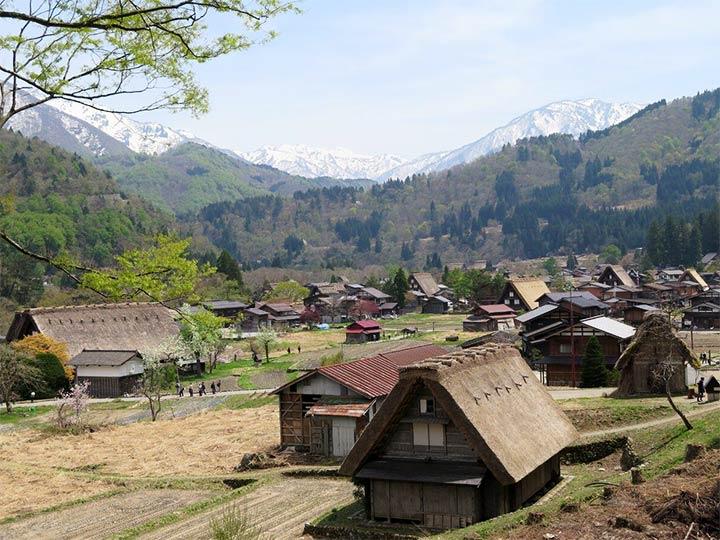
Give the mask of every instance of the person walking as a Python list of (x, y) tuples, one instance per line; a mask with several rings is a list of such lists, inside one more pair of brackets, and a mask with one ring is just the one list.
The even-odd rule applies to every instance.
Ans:
[(216, 389), (215, 382), (211, 382), (210, 389), (211, 387), (211, 392), (214, 396), (216, 393)]
[(189, 388), (189, 396), (192, 398), (194, 395), (194, 390), (192, 385), (190, 385)]
[(200, 386), (199, 387), (199, 396), (203, 396), (206, 395), (206, 390), (204, 382), (201, 382)]
[(301, 352), (301, 347), (299, 344), (297, 348), (298, 354), (302, 353)]
[(184, 387), (181, 385), (179, 385), (178, 396), (180, 397), (184, 397)]
[(291, 353), (291, 349), (289, 346), (287, 349), (287, 354), (290, 355)]
[(700, 403), (703, 401), (705, 392), (705, 386), (704, 377), (701, 377), (698, 382), (697, 385), (697, 402)]
[(218, 380), (216, 384), (217, 392), (220, 392), (221, 388), (221, 380)]

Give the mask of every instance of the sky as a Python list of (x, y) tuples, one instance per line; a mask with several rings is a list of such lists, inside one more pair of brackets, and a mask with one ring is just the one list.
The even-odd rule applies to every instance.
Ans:
[(306, 0), (298, 3), (304, 13), (281, 15), (268, 26), (280, 33), (275, 40), (199, 67), (196, 77), (210, 92), (211, 112), (198, 119), (186, 114), (154, 113), (137, 119), (161, 121), (174, 128), (185, 129), (218, 146), (245, 152), (265, 145), (296, 144), (333, 148), (342, 147), (366, 154), (387, 153), (409, 158), (425, 153), (460, 147), (523, 113), (554, 101), (593, 97), (608, 101), (645, 103), (689, 95), (720, 86), (720, 1), (540, 1)]

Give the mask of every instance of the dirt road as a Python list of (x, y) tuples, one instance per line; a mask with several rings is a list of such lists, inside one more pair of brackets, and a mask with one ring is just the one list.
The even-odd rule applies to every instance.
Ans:
[(352, 500), (353, 485), (349, 481), (315, 478), (297, 479), (283, 478), (273, 483), (259, 488), (227, 505), (213, 509), (209, 511), (160, 529), (146, 536), (140, 537), (144, 540), (182, 540), (208, 537), (211, 519), (218, 517), (230, 506), (234, 506), (246, 515), (252, 525), (261, 529), (263, 540), (289, 540), (299, 538), (302, 534), (304, 523), (326, 512), (332, 508), (342, 506)]
[(0, 527), (0, 540), (37, 540), (65, 538), (81, 538), (85, 540), (104, 539), (129, 528), (139, 525), (159, 516), (172, 512), (207, 497), (211, 496), (211, 492), (183, 490), (141, 490), (115, 496), (81, 505), (19, 521)]

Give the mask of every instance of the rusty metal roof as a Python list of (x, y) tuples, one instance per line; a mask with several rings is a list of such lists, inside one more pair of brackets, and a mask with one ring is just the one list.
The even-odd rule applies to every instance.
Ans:
[(430, 358), (446, 354), (445, 348), (434, 345), (422, 345), (385, 353), (342, 364), (319, 368), (317, 372), (339, 383), (368, 398), (375, 398), (387, 395), (398, 381), (398, 368), (407, 365)]

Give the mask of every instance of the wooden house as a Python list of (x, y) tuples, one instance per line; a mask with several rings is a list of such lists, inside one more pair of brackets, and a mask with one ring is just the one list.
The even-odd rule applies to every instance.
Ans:
[(521, 334), (525, 354), (532, 359), (536, 368), (543, 373), (544, 381), (551, 386), (579, 385), (583, 358), (589, 338), (594, 335), (598, 340), (604, 353), (606, 366), (612, 368), (629, 341), (635, 335), (635, 328), (617, 320), (604, 316), (597, 316), (570, 323), (563, 320), (552, 323), (539, 329)]
[(670, 391), (675, 392), (686, 392), (685, 377), (686, 365), (691, 363), (696, 369), (700, 367), (699, 361), (683, 340), (676, 336), (667, 315), (660, 313), (649, 314), (637, 331), (634, 338), (619, 358), (615, 366), (620, 372), (620, 380), (615, 395), (622, 396), (651, 393), (665, 393), (664, 383), (658, 381), (653, 372), (660, 362), (671, 362), (675, 369), (674, 374), (670, 382)]
[(623, 322), (632, 326), (637, 327), (642, 324), (648, 314), (661, 311), (655, 306), (644, 304), (633, 304), (623, 309)]
[(463, 330), (467, 332), (482, 331), (510, 330), (515, 328), (515, 319), (517, 315), (515, 311), (510, 307), (504, 304), (478, 305), (473, 313), (463, 321)]
[(257, 303), (255, 307), (269, 314), (268, 319), (271, 325), (277, 327), (285, 327), (296, 326), (300, 324), (300, 314), (295, 308), (288, 304), (282, 303)]
[(70, 360), (69, 365), (75, 368), (76, 382), (89, 382), (89, 394), (95, 398), (115, 398), (134, 393), (145, 369), (142, 357), (138, 351), (90, 350), (85, 349)]
[(40, 333), (65, 344), (71, 357), (77, 355), (84, 350), (131, 351), (145, 352), (157, 348), (178, 335), (179, 328), (170, 311), (162, 305), (153, 303), (119, 303), (117, 304), (103, 304), (33, 308), (16, 313), (7, 335), (7, 341), (11, 342), (36, 333)]
[(421, 307), (422, 313), (439, 314), (448, 313), (452, 308), (452, 301), (440, 295), (435, 295), (422, 299), (421, 300)]
[(379, 341), (381, 336), (382, 329), (379, 323), (373, 320), (359, 320), (347, 326), (345, 331), (346, 335), (346, 343), (351, 344), (363, 343), (375, 341)]
[(207, 301), (202, 303), (201, 306), (207, 310), (218, 316), (233, 320), (237, 318), (243, 311), (249, 307), (249, 305), (240, 301), (226, 300), (216, 300), (214, 301)]
[(682, 325), (687, 328), (691, 327), (698, 330), (705, 330), (720, 329), (720, 305), (712, 302), (705, 302), (693, 306), (683, 311), (683, 318)]
[(262, 328), (271, 326), (270, 315), (268, 312), (258, 308), (253, 307), (251, 308), (247, 308), (244, 312), (244, 316), (241, 324), (243, 332), (257, 332)]
[(440, 292), (440, 287), (430, 272), (415, 272), (410, 275), (408, 279), (410, 290), (418, 292), (427, 298), (436, 295)]
[(340, 472), (363, 485), (367, 519), (389, 522), (411, 522), (433, 530), (462, 527), (518, 509), (538, 493), (560, 479), (560, 452), (576, 438), (577, 434), (571, 423), (513, 347), (506, 345), (487, 345), (441, 356), (401, 369), (398, 383), (362, 434), (340, 468)]
[(391, 317), (397, 315), (398, 309), (398, 304), (395, 302), (385, 302), (378, 306), (381, 317)]
[(705, 291), (709, 289), (709, 287), (705, 280), (703, 279), (696, 269), (692, 268), (687, 268), (680, 277), (678, 281), (690, 281), (696, 283), (700, 287), (701, 291)]
[(600, 283), (614, 287), (621, 286), (631, 288), (635, 288), (636, 284), (625, 269), (619, 265), (607, 265), (603, 270), (597, 280)]
[(363, 287), (355, 295), (358, 299), (370, 301), (376, 304), (376, 305), (380, 305), (391, 300), (392, 298), (391, 296), (373, 287)]
[(367, 423), (397, 382), (399, 367), (446, 353), (441, 347), (424, 344), (388, 352), (346, 363), (322, 367), (304, 374), (295, 380), (276, 389), (273, 394), (279, 395), (281, 446), (323, 455), (345, 456)]
[(705, 387), (708, 399), (708, 402), (713, 402), (720, 401), (720, 381), (716, 375), (711, 375), (705, 384)]
[(538, 299), (544, 294), (550, 292), (546, 284), (542, 279), (534, 278), (517, 278), (508, 280), (502, 293), (497, 303), (506, 305), (512, 308), (516, 311), (529, 311), (538, 307)]

